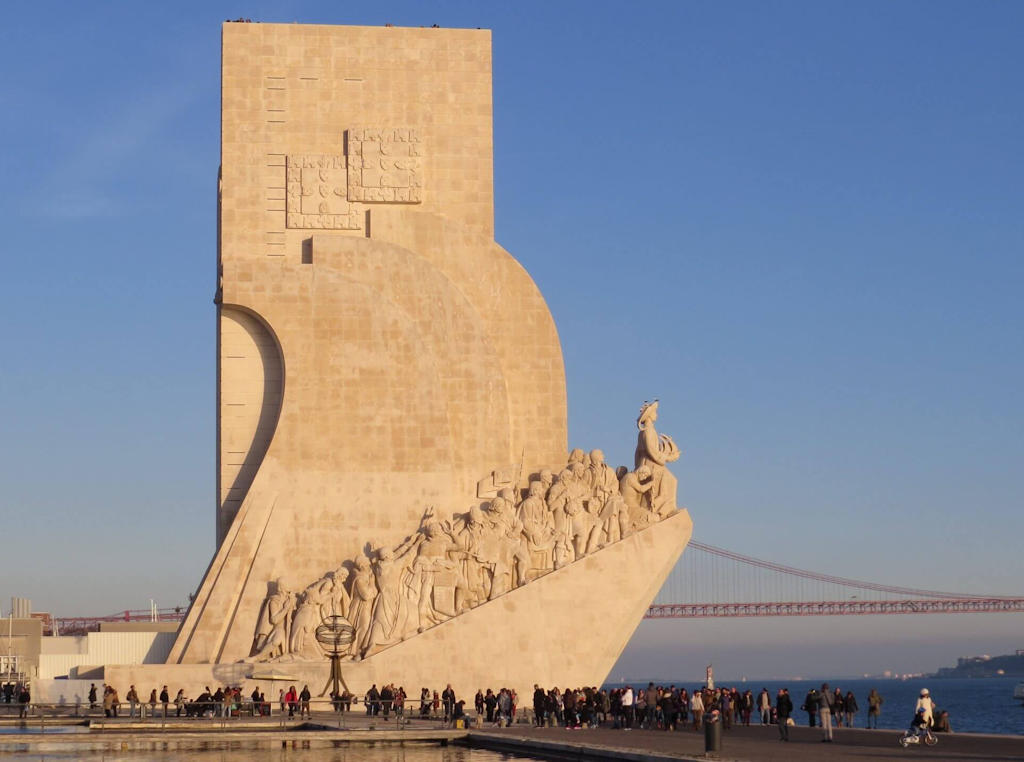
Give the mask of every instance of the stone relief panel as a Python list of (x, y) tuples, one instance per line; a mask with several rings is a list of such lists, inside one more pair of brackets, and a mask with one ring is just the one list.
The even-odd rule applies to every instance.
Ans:
[(362, 228), (363, 211), (349, 202), (348, 190), (347, 159), (341, 155), (288, 155), (286, 165), (286, 224), (290, 228), (357, 230)]
[[(497, 485), (505, 478), (487, 477), (498, 492), (488, 501), (442, 521), (434, 507), (427, 508), (416, 530), (395, 547), (367, 541), (365, 554), (345, 560), (297, 593), (290, 590), (282, 579), (271, 583), (260, 612), (248, 661), (302, 661), (325, 657), (312, 634), (317, 624), (328, 615), (344, 616), (356, 632), (347, 658), (361, 660), (619, 541), (674, 514), (677, 482), (665, 465), (681, 455), (672, 438), (655, 431), (659, 402), (643, 404), (637, 422), (639, 432), (634, 469), (609, 467), (601, 450), (572, 449), (563, 468), (556, 473), (546, 468), (530, 476), (527, 487)], [(521, 483), (516, 473), (513, 485)]]
[(352, 128), (347, 131), (348, 185), (348, 200), (374, 203), (418, 203), (422, 201), (421, 144), (416, 128)]

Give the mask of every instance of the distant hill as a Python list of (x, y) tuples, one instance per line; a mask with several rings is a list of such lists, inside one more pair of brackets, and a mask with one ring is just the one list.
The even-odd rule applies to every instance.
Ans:
[(982, 656), (959, 658), (956, 667), (942, 667), (931, 677), (940, 678), (973, 678), (996, 677), (1024, 677), (1024, 653), (1018, 653), (993, 657)]

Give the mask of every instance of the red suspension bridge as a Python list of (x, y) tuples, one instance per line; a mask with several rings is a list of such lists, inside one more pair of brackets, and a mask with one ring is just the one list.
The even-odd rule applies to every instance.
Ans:
[(771, 562), (691, 540), (681, 560), (670, 575), (647, 614), (647, 618), (757, 617), (806, 616), (983, 613), (1024, 612), (1024, 598), (941, 591), (894, 586), (818, 573)]
[[(748, 556), (692, 540), (681, 560), (672, 572), (645, 616), (650, 619), (683, 618), (928, 614), (1024, 612), (1024, 597), (962, 593), (893, 586), (808, 571)], [(44, 620), (44, 630), (68, 634), (96, 630), (101, 622), (145, 621), (178, 622), (185, 616), (186, 606), (166, 609), (130, 610), (102, 617), (56, 617)]]

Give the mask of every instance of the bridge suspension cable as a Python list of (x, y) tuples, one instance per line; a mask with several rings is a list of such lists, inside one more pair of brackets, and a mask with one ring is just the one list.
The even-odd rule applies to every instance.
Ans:
[(977, 613), (1024, 612), (1024, 598), (937, 590), (890, 585), (811, 571), (748, 556), (705, 543), (691, 541), (682, 559), (669, 576), (647, 614), (647, 618), (685, 617), (814, 616), (930, 613)]

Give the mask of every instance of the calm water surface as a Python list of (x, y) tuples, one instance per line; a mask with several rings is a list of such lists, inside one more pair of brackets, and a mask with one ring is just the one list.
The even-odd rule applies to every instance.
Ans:
[(262, 740), (224, 741), (215, 740), (201, 741), (190, 740), (177, 742), (129, 742), (111, 741), (17, 744), (0, 741), (0, 756), (14, 760), (52, 761), (83, 760), (102, 760), (106, 762), (140, 762), (147, 759), (162, 762), (249, 762), (253, 760), (283, 762), (500, 762), (504, 761), (539, 762), (530, 758), (480, 750), (413, 743), (376, 745), (333, 743), (329, 741), (305, 741), (287, 742)]

